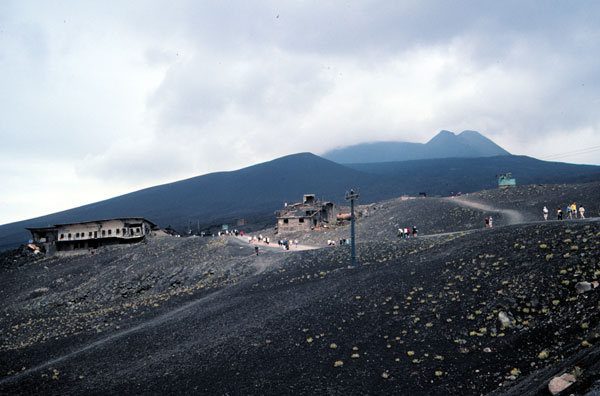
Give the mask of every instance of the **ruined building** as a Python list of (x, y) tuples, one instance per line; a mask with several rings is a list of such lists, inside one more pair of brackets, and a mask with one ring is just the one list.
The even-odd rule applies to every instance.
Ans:
[(278, 233), (282, 233), (300, 231), (309, 231), (312, 229), (335, 224), (337, 215), (335, 205), (331, 202), (321, 202), (317, 200), (314, 194), (304, 194), (302, 202), (295, 203), (290, 205), (286, 205), (284, 209), (278, 211), (277, 222), (277, 229)]
[(42, 248), (47, 254), (97, 248), (103, 246), (139, 242), (158, 228), (155, 224), (143, 218), (120, 218), (112, 219), (55, 225), (50, 227), (32, 228), (26, 228), (31, 232), (33, 241), (38, 246)]

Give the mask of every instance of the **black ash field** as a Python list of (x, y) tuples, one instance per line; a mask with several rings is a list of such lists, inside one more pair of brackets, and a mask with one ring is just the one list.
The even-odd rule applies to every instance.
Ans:
[[(41, 259), (16, 252), (1, 256), (0, 295), (3, 302), (0, 323), (0, 394), (273, 394), (530, 395), (546, 395), (549, 380), (568, 371), (578, 379), (563, 394), (591, 395), (600, 390), (600, 288), (594, 288), (600, 274), (600, 223), (599, 218), (540, 222), (542, 205), (584, 204), (589, 215), (598, 216), (599, 183), (571, 186), (526, 186), (504, 191), (487, 191), (457, 198), (396, 199), (361, 208), (365, 215), (358, 220), (358, 266), (351, 269), (346, 245), (294, 252), (264, 245), (256, 257), (253, 245), (232, 237), (200, 238), (155, 238), (142, 245), (102, 249), (93, 254)], [(327, 240), (348, 237), (348, 226), (298, 235), (304, 245), (323, 246)], [(397, 240), (397, 227), (417, 225), (421, 236), (407, 240)], [(484, 218), (492, 214), (495, 220), (493, 229), (484, 229)]]

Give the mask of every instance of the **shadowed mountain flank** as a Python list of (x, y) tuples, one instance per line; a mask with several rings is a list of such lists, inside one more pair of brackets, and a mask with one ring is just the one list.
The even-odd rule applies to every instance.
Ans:
[(305, 193), (314, 193), (321, 200), (343, 203), (345, 191), (351, 188), (361, 188), (361, 203), (373, 203), (404, 195), (418, 195), (422, 191), (431, 196), (449, 196), (453, 191), (467, 193), (496, 187), (496, 174), (512, 172), (518, 184), (561, 183), (578, 183), (600, 179), (600, 167), (596, 166), (547, 162), (521, 156), (502, 156), (479, 158), (452, 158), (411, 161), (341, 165), (309, 153), (300, 153), (234, 171), (213, 173), (138, 191), (96, 203), (41, 217), (0, 226), (0, 250), (10, 249), (27, 242), (30, 236), (25, 227), (45, 227), (51, 225), (123, 217), (144, 217), (163, 228), (170, 225), (184, 234), (191, 225), (196, 229), (210, 229), (214, 232), (223, 224), (235, 225), (239, 218), (245, 219), (245, 230), (250, 231), (274, 226), (274, 211), (282, 208), (285, 202), (297, 202)]

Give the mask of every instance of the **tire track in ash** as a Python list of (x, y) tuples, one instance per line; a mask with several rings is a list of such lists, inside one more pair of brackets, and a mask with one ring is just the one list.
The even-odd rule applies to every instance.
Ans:
[(450, 201), (460, 206), (473, 208), (478, 209), (483, 211), (501, 213), (507, 217), (508, 225), (519, 224), (524, 223), (524, 217), (519, 211), (511, 209), (503, 209), (495, 207), (478, 202), (470, 201), (466, 199), (458, 198), (446, 198)]

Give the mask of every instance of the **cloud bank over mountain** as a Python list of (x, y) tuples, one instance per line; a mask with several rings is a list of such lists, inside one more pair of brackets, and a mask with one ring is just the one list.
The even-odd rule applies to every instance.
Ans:
[(334, 148), (372, 141), (427, 142), (436, 131), (476, 129), (512, 153), (544, 158), (563, 154), (562, 161), (598, 164), (600, 116), (597, 111), (599, 100), (600, 41), (599, 6), (595, 1), (549, 5), (545, 2), (487, 4), (465, 1), (446, 5), (431, 1), (392, 4), (378, 1), (365, 3), (311, 2), (289, 5), (266, 1), (249, 4), (145, 1), (123, 4), (66, 2), (58, 4), (37, 4), (9, 1), (0, 4), (0, 83), (8, 94), (0, 99), (3, 126), (0, 175), (5, 183), (0, 223), (52, 212), (149, 186), (219, 170), (232, 170), (292, 153), (309, 151), (321, 154)]

